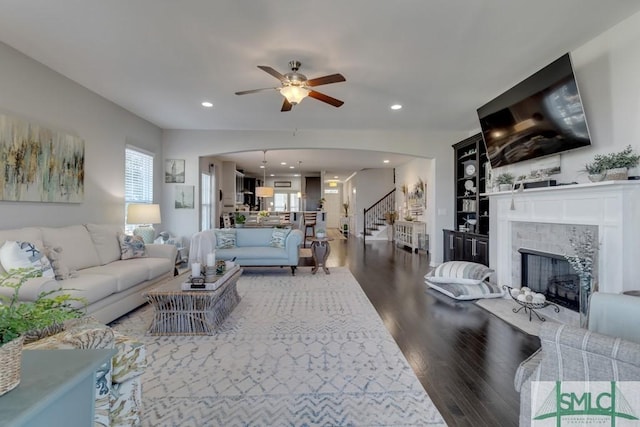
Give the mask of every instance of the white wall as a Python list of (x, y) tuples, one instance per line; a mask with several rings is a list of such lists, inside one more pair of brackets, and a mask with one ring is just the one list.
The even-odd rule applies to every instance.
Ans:
[(0, 111), (5, 114), (12, 115), (44, 125), (56, 130), (78, 136), (85, 141), (85, 191), (84, 202), (79, 204), (16, 202), (0, 201), (0, 229), (28, 226), (57, 226), (90, 222), (124, 224), (124, 144), (133, 144), (156, 154), (154, 192), (158, 203), (162, 196), (163, 159), (161, 143), (161, 130), (155, 126), (55, 72), (0, 42)]
[[(426, 207), (423, 214), (418, 216), (415, 220), (426, 222), (427, 226), (427, 232), (432, 240), (430, 243), (430, 252), (434, 251), (441, 235), (442, 231), (435, 228), (436, 217), (435, 200), (436, 188), (435, 169), (435, 160), (431, 159), (419, 159), (417, 158), (400, 167), (396, 168), (396, 204), (398, 208), (403, 208), (405, 204), (404, 196), (401, 190), (401, 185), (406, 184), (411, 192), (420, 177), (425, 183), (426, 187)], [(435, 259), (431, 259), (432, 263)]]
[[(561, 174), (551, 177), (561, 182), (573, 182), (584, 183), (588, 182), (587, 174), (580, 171), (586, 163), (590, 162), (595, 154), (619, 151), (630, 145), (640, 152), (640, 56), (638, 46), (640, 46), (640, 13), (637, 13), (609, 30), (571, 52), (574, 70), (584, 107), (593, 146), (561, 154)], [(528, 161), (510, 167), (516, 174), (525, 173), (529, 170)]]
[(387, 169), (369, 169), (358, 172), (352, 180), (356, 191), (356, 203), (354, 212), (355, 218), (355, 229), (352, 233), (361, 234), (364, 230), (364, 209), (369, 208), (387, 193), (394, 189), (394, 173), (392, 168)]

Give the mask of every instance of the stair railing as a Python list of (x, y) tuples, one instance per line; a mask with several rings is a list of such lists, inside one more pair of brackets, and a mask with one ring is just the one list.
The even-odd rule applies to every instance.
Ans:
[(380, 199), (368, 208), (364, 208), (363, 222), (364, 220), (363, 241), (365, 241), (367, 233), (371, 230), (377, 229), (379, 225), (385, 224), (385, 214), (395, 210), (395, 188)]

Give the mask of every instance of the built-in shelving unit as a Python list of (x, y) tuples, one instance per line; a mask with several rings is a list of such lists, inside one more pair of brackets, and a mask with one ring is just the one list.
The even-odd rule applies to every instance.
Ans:
[(455, 230), (444, 230), (443, 240), (444, 246), (444, 261), (461, 260), (477, 262), (488, 265), (489, 249), (489, 199), (486, 195), (486, 175), (488, 159), (481, 134), (476, 134), (454, 145), (454, 170), (455, 178), (454, 191), (455, 199), (454, 220)]

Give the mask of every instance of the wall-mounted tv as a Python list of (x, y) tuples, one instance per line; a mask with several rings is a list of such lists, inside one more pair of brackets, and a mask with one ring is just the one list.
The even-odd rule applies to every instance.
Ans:
[(569, 54), (568, 53), (478, 109), (477, 111), (488, 156), (493, 168), (587, 146), (591, 144), (584, 111), (573, 71)]

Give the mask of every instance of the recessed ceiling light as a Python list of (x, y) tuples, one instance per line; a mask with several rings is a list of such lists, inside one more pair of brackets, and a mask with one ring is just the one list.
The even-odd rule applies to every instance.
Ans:
[(338, 179), (340, 177), (338, 176), (334, 176), (334, 179)]
[(392, 104), (390, 108), (393, 110), (398, 110), (402, 109), (402, 105), (398, 104), (394, 104), (393, 106)]
[(295, 169), (295, 166), (289, 166), (290, 169)]
[(383, 163), (387, 164), (390, 163), (390, 160), (386, 159), (382, 161), (384, 162)]
[(263, 169), (266, 167), (264, 165), (260, 165), (260, 168)]
[(275, 175), (274, 174), (270, 174), (270, 177), (274, 177)]
[(282, 165), (286, 165), (288, 163), (284, 162), (279, 163)]
[(298, 177), (301, 175), (299, 174), (294, 174), (294, 177)]
[(204, 107), (209, 108), (213, 107), (213, 104), (211, 102), (207, 101), (204, 101), (200, 104)]

